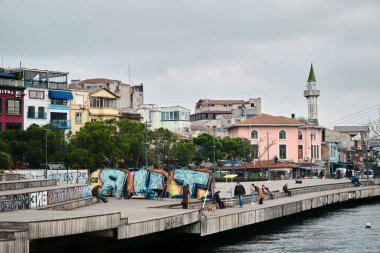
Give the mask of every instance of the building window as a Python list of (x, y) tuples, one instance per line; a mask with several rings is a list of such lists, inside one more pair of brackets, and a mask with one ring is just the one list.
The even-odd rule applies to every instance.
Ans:
[(7, 132), (9, 130), (20, 130), (21, 128), (21, 123), (6, 123), (6, 128)]
[(115, 108), (116, 106), (115, 99), (110, 99), (99, 97), (91, 97), (90, 104), (91, 107), (104, 108)]
[(45, 112), (45, 108), (43, 107), (38, 107), (38, 118), (41, 119), (45, 119), (46, 117)]
[(259, 157), (259, 145), (257, 144), (253, 144), (252, 147), (252, 153), (253, 159), (258, 159)]
[(44, 91), (42, 91), (30, 90), (29, 93), (29, 98), (34, 99), (44, 99)]
[(6, 109), (7, 113), (5, 114), (10, 115), (21, 115), (21, 100), (16, 100), (8, 99), (7, 102), (7, 107)]
[(258, 139), (258, 131), (256, 130), (252, 130), (251, 133), (251, 139)]
[(319, 159), (319, 145), (312, 145), (311, 148), (311, 158), (314, 159)]
[(28, 109), (28, 113), (27, 111), (28, 115), (28, 118), (35, 118), (35, 107), (33, 106), (29, 106)]
[(298, 159), (302, 159), (303, 157), (303, 145), (298, 145)]
[(280, 130), (279, 135), (279, 139), (286, 139), (286, 131), (284, 130)]
[(286, 145), (282, 144), (280, 144), (279, 147), (279, 159), (286, 159)]
[(81, 123), (82, 121), (82, 113), (80, 112), (76, 112), (75, 115), (75, 122), (77, 123)]
[(97, 120), (93, 118), (92, 117), (91, 122), (96, 122)]
[(300, 131), (298, 131), (298, 140), (302, 140), (303, 138), (302, 132)]

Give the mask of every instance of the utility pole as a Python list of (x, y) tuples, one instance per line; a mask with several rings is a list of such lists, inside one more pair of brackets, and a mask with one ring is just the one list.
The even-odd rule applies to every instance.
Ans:
[(270, 180), (270, 176), (269, 161), (269, 134), (267, 130), (267, 160), (268, 174), (268, 180)]

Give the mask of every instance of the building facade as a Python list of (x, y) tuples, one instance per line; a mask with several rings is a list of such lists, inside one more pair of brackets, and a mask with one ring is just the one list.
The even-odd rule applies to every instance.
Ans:
[(8, 83), (16, 84), (23, 89), (23, 99), (13, 104), (16, 109), (21, 104), (21, 111), (17, 111), (22, 114), (23, 122), (19, 118), (19, 122), (15, 125), (20, 126), (20, 122), (23, 129), (27, 128), (33, 124), (41, 125), (51, 124), (52, 128), (66, 130), (70, 129), (69, 104), (72, 97), (71, 93), (67, 89), (67, 72), (63, 72), (24, 68), (16, 68), (12, 69), (1, 69), (0, 72), (8, 74)]
[(159, 107), (155, 105), (145, 105), (136, 111), (141, 115), (141, 119), (143, 123), (148, 122), (152, 130), (160, 128), (164, 128), (176, 133), (186, 136), (190, 135), (191, 128), (190, 117), (190, 110), (181, 106), (177, 106)]
[(12, 82), (8, 82), (7, 79), (3, 80), (1, 78), (2, 74), (0, 71), (0, 128), (2, 132), (9, 130), (15, 130), (23, 128), (23, 119), (24, 87), (20, 86), (12, 86)]
[(236, 137), (245, 138), (251, 141), (254, 159), (271, 160), (276, 156), (280, 160), (295, 162), (314, 162), (321, 159), (321, 132), (322, 128), (308, 123), (297, 121), (296, 119), (279, 116), (273, 116), (266, 114), (262, 114), (238, 123), (228, 129), (228, 133), (230, 137)]
[(195, 113), (190, 116), (191, 124), (192, 126), (196, 126), (207, 127), (213, 129), (213, 133), (218, 136), (223, 137), (227, 135), (227, 128), (231, 126), (235, 123), (240, 121), (260, 114), (261, 112), (261, 98), (251, 98), (247, 101), (243, 100), (218, 100), (202, 99), (197, 102), (195, 106)]
[(137, 109), (144, 103), (143, 88), (143, 84), (138, 85), (134, 86), (124, 83), (118, 80), (114, 80), (105, 78), (93, 78), (95, 79), (77, 80), (72, 80), (71, 86), (72, 88), (88, 90), (97, 90), (103, 88), (107, 89), (118, 97), (116, 107), (122, 113), (127, 112), (131, 109)]

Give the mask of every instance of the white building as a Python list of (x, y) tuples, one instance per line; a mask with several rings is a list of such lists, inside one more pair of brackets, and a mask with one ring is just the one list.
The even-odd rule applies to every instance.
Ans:
[(178, 133), (182, 135), (189, 136), (190, 132), (191, 123), (190, 122), (190, 110), (180, 106), (160, 107), (155, 106), (157, 105), (144, 105), (136, 111), (141, 114), (142, 120), (143, 123), (148, 122), (151, 130), (157, 129), (162, 127), (167, 129), (173, 132)]

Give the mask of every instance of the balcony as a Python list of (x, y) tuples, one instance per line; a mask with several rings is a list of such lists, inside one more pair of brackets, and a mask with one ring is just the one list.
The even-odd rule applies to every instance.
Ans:
[(68, 120), (51, 120), (50, 123), (53, 127), (53, 128), (60, 129), (70, 129), (71, 127), (71, 122)]
[(0, 78), (0, 86), (17, 87), (24, 87), (24, 85), (23, 81), (17, 80), (8, 79), (4, 79)]
[(47, 81), (40, 81), (32, 80), (30, 81), (26, 80), (24, 81), (25, 87), (40, 88), (47, 89), (48, 85)]
[(27, 118), (32, 119), (46, 119), (47, 117), (47, 113), (45, 112), (28, 112), (27, 114)]

